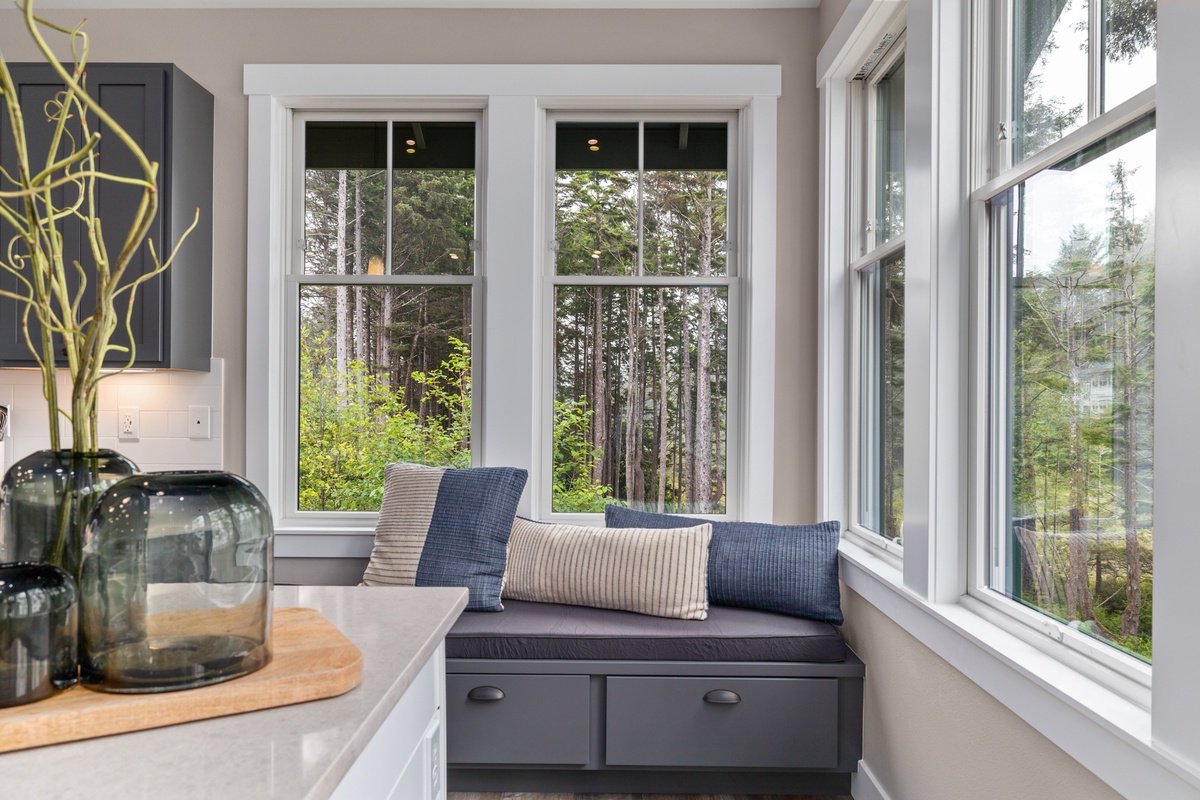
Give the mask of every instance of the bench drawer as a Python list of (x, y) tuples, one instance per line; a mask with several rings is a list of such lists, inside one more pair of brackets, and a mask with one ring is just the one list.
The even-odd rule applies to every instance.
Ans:
[(608, 677), (607, 682), (606, 764), (615, 766), (778, 768), (834, 768), (838, 761), (838, 683), (837, 679), (757, 678)]
[(446, 683), (447, 705), (447, 760), (453, 764), (520, 764), (583, 765), (589, 762), (590, 701), (589, 677), (585, 675), (564, 675), (447, 674)]

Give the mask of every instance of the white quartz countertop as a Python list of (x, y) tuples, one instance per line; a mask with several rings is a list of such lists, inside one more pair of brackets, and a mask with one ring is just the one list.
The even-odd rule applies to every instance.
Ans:
[(277, 587), (274, 592), (274, 607), (310, 607), (322, 612), (363, 654), (362, 684), (341, 697), (0, 755), (0, 797), (4, 800), (160, 800), (327, 799), (466, 606), (466, 588), (338, 587)]

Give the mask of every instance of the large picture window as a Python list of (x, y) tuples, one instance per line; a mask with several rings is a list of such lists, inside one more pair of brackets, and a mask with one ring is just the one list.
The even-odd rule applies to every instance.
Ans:
[(373, 511), (379, 509), (384, 465), (395, 460), (462, 467), (471, 465), (472, 334), (475, 302), (476, 122), (472, 120), (329, 119), (319, 116), (303, 119), (303, 245), (294, 266), (297, 389), (295, 510), (302, 511)]
[(1017, 2), (1011, 3), (1013, 100), (1017, 123), (1010, 167), (1001, 153), (998, 176), (975, 197), (986, 205), (989, 258), (990, 465), (986, 587), (1140, 659), (1151, 660), (1153, 551), (1154, 272), (1155, 124), (1152, 99), (1126, 101), (1154, 83), (1154, 3)]
[(730, 443), (736, 369), (734, 323), (736, 260), (731, 257), (731, 234), (736, 228), (730, 194), (734, 181), (730, 154), (736, 152), (729, 118), (582, 120), (572, 117), (553, 121), (554, 160), (553, 393), (553, 512), (570, 513), (600, 512), (609, 501), (660, 511), (705, 514), (727, 514), (731, 492)]

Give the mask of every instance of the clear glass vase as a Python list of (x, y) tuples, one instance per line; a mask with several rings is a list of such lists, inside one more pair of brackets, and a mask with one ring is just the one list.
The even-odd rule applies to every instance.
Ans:
[(75, 683), (77, 675), (77, 594), (75, 582), (64, 570), (49, 564), (3, 563), (0, 567), (0, 707), (8, 707), (44, 699)]
[(121, 480), (106, 491), (92, 515), (85, 534), (80, 586), (81, 620), (80, 681), (89, 688), (107, 692), (142, 693), (192, 688), (239, 677), (265, 666), (270, 660), (272, 565), (272, 523), (268, 506), (259, 491), (244, 479), (226, 472), (166, 472), (144, 474)]
[(102, 450), (84, 453), (67, 450), (41, 450), (22, 458), (7, 471), (0, 486), (0, 562), (43, 562), (57, 565), (77, 580), (84, 526), (98, 498), (107, 488), (123, 478), (136, 474), (139, 468), (131, 461), (114, 450)]

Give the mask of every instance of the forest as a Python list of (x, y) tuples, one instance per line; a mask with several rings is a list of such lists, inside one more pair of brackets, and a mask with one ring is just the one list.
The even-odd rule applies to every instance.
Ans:
[[(560, 160), (556, 171), (553, 321), (552, 507), (557, 512), (600, 512), (609, 501), (660, 510), (721, 514), (725, 504), (729, 296), (725, 247), (727, 220), (726, 123), (559, 123)], [(473, 123), (308, 122), (306, 131), (304, 276), (300, 290), (299, 510), (377, 510), (381, 499), (383, 467), (396, 460), (462, 467), (470, 465), (475, 192)], [(393, 145), (390, 177), (387, 158), (388, 124)], [(404, 282), (380, 280), (381, 276), (404, 276)]]

